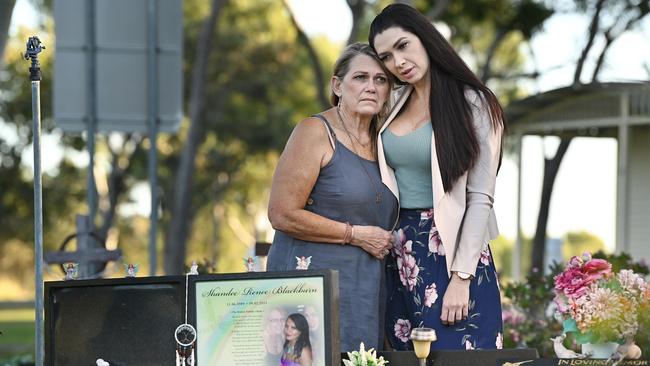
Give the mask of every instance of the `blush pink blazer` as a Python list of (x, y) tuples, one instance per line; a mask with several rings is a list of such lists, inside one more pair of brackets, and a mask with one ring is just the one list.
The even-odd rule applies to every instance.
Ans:
[[(496, 218), (493, 207), (496, 177), (499, 161), (502, 135), (503, 131), (502, 126), (495, 131), (490, 120), (489, 112), (478, 94), (472, 90), (466, 92), (465, 96), (472, 105), (472, 113), (480, 148), (479, 156), (474, 166), (458, 179), (449, 192), (444, 192), (435, 145), (435, 136), (432, 132), (431, 165), (434, 215), (435, 223), (445, 250), (448, 275), (454, 270), (474, 275), (485, 243), (497, 237), (499, 233)], [(399, 91), (393, 108), (379, 131), (378, 146), (378, 160), (383, 183), (399, 198), (399, 191), (393, 169), (387, 165), (381, 135), (394, 119), (412, 91), (412, 86), (407, 86)]]

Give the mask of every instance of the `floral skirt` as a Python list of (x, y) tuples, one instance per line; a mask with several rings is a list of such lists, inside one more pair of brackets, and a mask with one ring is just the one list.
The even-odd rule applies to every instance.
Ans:
[(432, 209), (424, 210), (401, 209), (397, 230), (394, 234), (398, 240), (387, 259), (387, 285), (386, 334), (394, 350), (412, 350), (413, 346), (409, 339), (410, 332), (413, 327), (427, 327), (436, 330), (437, 340), (431, 344), (431, 350), (450, 349), (501, 349), (503, 341), (500, 293), (496, 271), (488, 243), (486, 243), (477, 266), (476, 275), (471, 281), (469, 292), (469, 314), (467, 319), (453, 325), (443, 325), (440, 318), (443, 297), (449, 282), (446, 265), (445, 252), (436, 229)]

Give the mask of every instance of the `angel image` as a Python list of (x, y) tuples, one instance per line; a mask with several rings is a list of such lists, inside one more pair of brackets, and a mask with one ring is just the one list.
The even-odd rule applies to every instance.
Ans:
[(243, 258), (245, 267), (247, 272), (256, 272), (257, 257), (250, 257), (246, 258)]
[(189, 275), (198, 275), (198, 263), (197, 265), (196, 261), (193, 261), (191, 266), (190, 269), (190, 271), (186, 274)]
[(299, 270), (307, 270), (311, 263), (311, 256), (307, 257), (303, 256), (300, 257), (296, 256), (297, 264), (296, 269)]
[(78, 268), (79, 264), (77, 263), (65, 263), (63, 267), (64, 267), (65, 275), (64, 280), (73, 280), (77, 278), (78, 272)]
[(138, 271), (138, 264), (124, 264), (126, 273), (126, 277), (130, 277), (131, 278), (136, 277), (136, 275)]

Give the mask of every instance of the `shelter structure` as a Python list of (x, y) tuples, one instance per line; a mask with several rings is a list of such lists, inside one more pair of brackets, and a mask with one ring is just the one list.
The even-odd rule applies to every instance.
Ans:
[(510, 104), (506, 109), (511, 138), (515, 140), (518, 165), (517, 220), (517, 237), (513, 262), (513, 273), (517, 278), (520, 273), (519, 263), (521, 243), (521, 149), (523, 137), (527, 135), (569, 137), (605, 137), (616, 138), (618, 143), (616, 205), (616, 252), (624, 251), (636, 258), (650, 259), (650, 82), (627, 82), (625, 83), (597, 83), (573, 86), (557, 89), (538, 94)]

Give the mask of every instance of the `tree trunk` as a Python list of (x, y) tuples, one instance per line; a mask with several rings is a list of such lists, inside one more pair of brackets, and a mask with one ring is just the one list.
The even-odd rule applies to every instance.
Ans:
[(190, 211), (191, 199), (194, 182), (195, 159), (199, 147), (205, 136), (204, 130), (203, 115), (205, 104), (205, 97), (206, 77), (209, 57), (213, 47), (218, 16), (227, 0), (213, 0), (210, 14), (203, 25), (197, 44), (195, 65), (193, 71), (189, 105), (190, 123), (188, 135), (182, 150), (179, 164), (176, 172), (171, 213), (171, 220), (164, 249), (164, 269), (166, 274), (178, 274), (183, 272), (186, 253), (186, 243), (193, 216)]
[(306, 34), (297, 22), (293, 13), (286, 0), (283, 3), (289, 14), (292, 23), (297, 32), (298, 40), (306, 49), (313, 68), (319, 101), (322, 109), (328, 109), (330, 106), (329, 98), (325, 92), (325, 82), (323, 70), (317, 53)]
[[(99, 237), (106, 239), (108, 235), (108, 232), (113, 225), (117, 206), (120, 195), (124, 193), (127, 189), (126, 179), (128, 175), (127, 171), (129, 168), (132, 156), (136, 155), (142, 147), (140, 143), (131, 134), (124, 138), (122, 145), (121, 151), (114, 151), (107, 143), (111, 156), (111, 172), (107, 178), (108, 188), (107, 200), (108, 202), (108, 207), (100, 212), (101, 219), (101, 223), (100, 227), (96, 229)], [(126, 146), (130, 144), (136, 145), (132, 151), (128, 151)], [(125, 164), (120, 164), (120, 159), (124, 159), (128, 162)]]
[(4, 52), (8, 38), (10, 24), (14, 6), (15, 6), (15, 0), (0, 0), (0, 65), (4, 64), (3, 63), (4, 57), (3, 58)]
[[(351, 11), (352, 17), (352, 25), (350, 33), (347, 42), (348, 45), (358, 41), (359, 35), (360, 25), (360, 21), (363, 15), (366, 5), (367, 4), (365, 0), (348, 0), (347, 3)], [(367, 42), (367, 40), (363, 40), (363, 42)]]
[(485, 63), (481, 69), (480, 78), (483, 82), (483, 83), (487, 83), (488, 79), (492, 77), (492, 71), (491, 73), (492, 66), (492, 62), (498, 48), (504, 40), (508, 32), (506, 29), (499, 28), (489, 48), (488, 47)]
[(551, 197), (554, 184), (561, 162), (573, 138), (562, 138), (555, 155), (552, 159), (545, 159), (543, 180), (541, 197), (535, 236), (533, 240), (532, 261), (530, 271), (538, 270), (543, 271), (544, 267), (544, 258), (546, 235)]
[(595, 11), (590, 24), (589, 28), (589, 32), (587, 42), (581, 53), (579, 60), (578, 60), (576, 69), (574, 73), (574, 77), (573, 84), (576, 85), (580, 83), (580, 78), (587, 56), (593, 45), (595, 37), (599, 31), (600, 17), (601, 12), (604, 4), (604, 0), (598, 0)]

